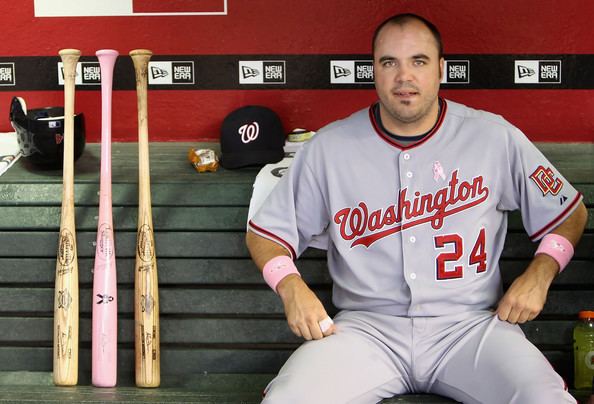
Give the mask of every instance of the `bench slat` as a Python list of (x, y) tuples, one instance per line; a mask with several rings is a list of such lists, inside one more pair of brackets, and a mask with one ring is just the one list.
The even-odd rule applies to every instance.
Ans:
[[(253, 262), (248, 258), (233, 259), (221, 258), (192, 258), (188, 259), (158, 258), (159, 285), (199, 285), (224, 284), (231, 288), (235, 285), (264, 285), (263, 279)], [(17, 284), (45, 285), (54, 283), (56, 258), (0, 258), (0, 284)], [(590, 261), (580, 260), (572, 260), (565, 271), (554, 280), (553, 288), (559, 286), (594, 285), (594, 272)], [(330, 285), (331, 281), (327, 269), (325, 258), (316, 259), (301, 259), (296, 262), (303, 277), (310, 285)], [(509, 284), (521, 273), (525, 270), (530, 261), (525, 259), (499, 261), (504, 283)], [(118, 258), (116, 264), (118, 283), (121, 286), (133, 285), (135, 260), (131, 258)], [(84, 284), (92, 284), (94, 262), (94, 258), (80, 258), (79, 262), (79, 283)]]
[[(291, 353), (292, 349), (259, 350), (253, 349), (181, 349), (162, 347), (161, 352), (161, 373), (162, 385), (175, 384), (176, 375), (195, 374), (204, 372), (217, 373), (276, 373)], [(45, 371), (51, 370), (53, 366), (52, 347), (0, 347), (0, 370)], [(134, 348), (123, 348), (118, 350), (118, 371), (123, 376), (134, 371)], [(91, 367), (91, 348), (79, 348), (79, 376), (84, 379), (88, 377)]]
[[(226, 170), (221, 167), (215, 176), (210, 173), (197, 174), (185, 158), (190, 147), (211, 148), (220, 154), (220, 147), (218, 142), (202, 143), (198, 144), (189, 142), (150, 142), (149, 149), (151, 157), (151, 175), (152, 181), (177, 182), (181, 183), (189, 180), (200, 181), (208, 181), (214, 177), (235, 178), (244, 178), (257, 173), (258, 169), (246, 168), (239, 170)], [(579, 173), (586, 173), (594, 167), (591, 157), (594, 153), (594, 144), (588, 143), (560, 143), (536, 142), (536, 146), (566, 177), (569, 181), (576, 182), (581, 179), (570, 176), (574, 169)], [(138, 162), (138, 144), (130, 142), (113, 142), (112, 147), (112, 174), (114, 182), (133, 180), (137, 178)], [(81, 158), (77, 162), (75, 166), (75, 173), (78, 181), (93, 181), (98, 182), (98, 176), (100, 165), (100, 143), (88, 143)], [(24, 167), (28, 164), (22, 159), (2, 177), (10, 182), (36, 179), (35, 172), (29, 173)], [(53, 177), (56, 182), (61, 182), (61, 170), (45, 171), (44, 178)], [(591, 177), (586, 177), (586, 182), (591, 182)]]
[[(244, 207), (152, 207), (154, 231), (245, 231), (248, 208)], [(57, 206), (0, 206), (0, 230), (14, 230), (53, 231), (58, 232), (60, 227), (60, 217), (61, 207)], [(113, 220), (116, 236), (121, 231), (137, 231), (138, 207), (113, 207)], [(92, 207), (77, 207), (75, 220), (77, 231), (97, 231), (98, 207)]]
[(27, 386), (1, 387), (2, 396), (4, 402), (16, 403), (20, 402), (35, 403), (62, 402), (87, 403), (117, 403), (128, 404), (136, 402), (141, 403), (185, 403), (208, 404), (234, 404), (239, 403), (256, 404), (261, 402), (261, 395), (258, 391), (234, 393), (230, 389), (228, 393), (206, 393), (185, 388), (173, 389), (160, 388), (151, 392), (131, 387), (119, 387), (115, 389), (102, 389), (89, 386), (81, 386), (71, 387), (66, 390), (64, 388), (44, 386), (43, 388)]
[[(263, 350), (246, 349), (242, 350), (214, 349), (169, 349), (165, 346), (161, 350), (161, 372), (162, 386), (175, 385), (179, 375), (197, 374), (205, 372), (214, 373), (276, 373), (292, 352), (292, 349)], [(17, 371), (47, 371), (53, 368), (52, 347), (26, 347), (22, 348), (6, 347), (0, 347), (0, 371), (6, 370)], [(129, 377), (134, 368), (134, 352), (133, 348), (118, 349), (118, 372), (123, 379)], [(566, 370), (572, 366), (568, 352), (564, 351), (545, 351), (544, 354), (559, 373), (570, 374)], [(82, 347), (79, 351), (79, 375), (82, 380), (89, 379), (91, 356), (90, 349)]]
[[(154, 231), (245, 231), (248, 208), (235, 206), (223, 207), (204, 206), (200, 207), (192, 206), (157, 206), (152, 208)], [(59, 231), (61, 206), (0, 206), (0, 230), (10, 230)], [(129, 207), (113, 206), (113, 220), (116, 234), (122, 231), (136, 231), (138, 211), (136, 206)], [(76, 223), (77, 231), (97, 231), (98, 206), (80, 206), (76, 209)], [(513, 212), (509, 218), (508, 229), (515, 231), (523, 231), (523, 226), (519, 212)], [(586, 228), (594, 231), (594, 208), (590, 208)]]
[[(236, 183), (232, 182), (226, 183), (222, 187), (220, 183), (159, 183), (151, 182), (151, 196), (152, 206), (248, 206), (253, 189), (252, 182), (245, 181)], [(49, 183), (42, 179), (37, 183), (6, 183), (3, 175), (0, 180), (0, 205), (5, 206), (21, 205), (52, 206), (61, 206), (62, 194), (61, 175), (56, 183)], [(112, 187), (112, 206), (138, 206), (138, 188), (135, 182), (133, 184), (119, 183), (113, 182)], [(77, 183), (75, 185), (75, 206), (98, 206), (99, 183)]]
[[(184, 183), (180, 184), (172, 183), (151, 183), (151, 190), (152, 206), (248, 206), (253, 191), (252, 182), (236, 183), (225, 183), (223, 187), (218, 183)], [(28, 205), (39, 206), (61, 206), (62, 189), (61, 176), (59, 182), (53, 183), (48, 183), (44, 181), (37, 183), (8, 183), (4, 181), (5, 173), (0, 179), (0, 206)], [(136, 184), (112, 183), (112, 206), (138, 206), (138, 189)], [(98, 183), (77, 183), (75, 185), (75, 206), (98, 206)], [(584, 200), (587, 206), (594, 207), (594, 184), (576, 184), (577, 188), (584, 194)]]
[[(155, 232), (156, 254), (158, 258), (186, 258), (199, 257), (203, 258), (224, 257), (245, 258), (249, 257), (245, 242), (245, 232), (183, 232)], [(58, 232), (46, 232), (24, 231), (22, 232), (0, 232), (0, 256), (7, 257), (50, 257), (55, 256), (58, 243)], [(531, 258), (538, 244), (530, 241), (525, 234), (511, 233), (506, 239), (505, 247), (502, 254), (502, 258)], [(116, 236), (116, 252), (119, 257), (135, 257), (136, 232), (118, 232)], [(94, 257), (95, 251), (96, 232), (77, 232), (78, 252), (78, 257)], [(586, 233), (574, 253), (575, 259), (594, 259), (594, 233)], [(303, 256), (308, 257), (320, 257), (324, 255), (311, 249)], [(33, 244), (36, 249), (30, 249)]]
[[(255, 289), (189, 289), (161, 287), (159, 291), (161, 313), (166, 314), (195, 315), (230, 315), (234, 316), (245, 315), (282, 315), (284, 311), (280, 299), (265, 286)], [(0, 287), (0, 306), (5, 314), (25, 312), (52, 315), (53, 311), (54, 292), (53, 288), (12, 288)], [(561, 315), (573, 318), (578, 311), (583, 310), (588, 303), (594, 302), (594, 290), (573, 291), (561, 290), (551, 290), (542, 314), (553, 315)], [(133, 313), (133, 289), (119, 289), (118, 294), (118, 312), (122, 314)], [(92, 290), (88, 288), (81, 288), (80, 293), (80, 304), (79, 309), (81, 313), (91, 313), (91, 298)], [(321, 301), (331, 312), (335, 312), (330, 299), (330, 290), (314, 288)]]
[[(255, 319), (243, 318), (180, 318), (165, 316), (160, 316), (161, 343), (171, 345), (200, 344), (299, 344), (302, 340), (294, 335), (289, 329), (284, 318), (261, 318)], [(53, 318), (49, 317), (0, 317), (0, 328), (4, 330), (0, 337), (0, 344), (5, 343), (25, 345), (34, 342), (48, 342), (52, 340)], [(536, 319), (521, 326), (528, 339), (535, 345), (551, 346), (556, 345), (564, 349), (571, 349), (572, 340), (572, 330), (576, 321), (544, 320)], [(119, 319), (118, 332), (118, 341), (120, 343), (134, 343), (133, 318), (128, 317)], [(80, 342), (91, 342), (91, 320), (87, 318), (80, 318)]]

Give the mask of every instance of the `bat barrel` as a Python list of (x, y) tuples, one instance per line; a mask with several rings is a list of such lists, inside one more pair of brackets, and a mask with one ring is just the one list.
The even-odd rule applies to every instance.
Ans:
[(102, 124), (100, 191), (99, 214), (93, 283), (92, 338), (92, 384), (99, 387), (114, 387), (117, 382), (117, 287), (114, 236), (113, 229), (111, 187), (111, 120), (113, 71), (118, 54), (116, 50), (105, 49), (96, 52), (101, 68)]

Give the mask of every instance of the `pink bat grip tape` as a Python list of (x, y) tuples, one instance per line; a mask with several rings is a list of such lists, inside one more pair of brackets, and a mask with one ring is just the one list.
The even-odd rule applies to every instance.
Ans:
[(551, 256), (560, 265), (559, 273), (562, 272), (571, 259), (574, 253), (573, 245), (565, 237), (552, 233), (548, 233), (542, 240), (535, 254), (535, 255), (541, 253)]
[(276, 287), (282, 279), (291, 274), (295, 274), (301, 276), (291, 258), (284, 255), (271, 258), (265, 265), (262, 272), (264, 279), (269, 286), (277, 293)]

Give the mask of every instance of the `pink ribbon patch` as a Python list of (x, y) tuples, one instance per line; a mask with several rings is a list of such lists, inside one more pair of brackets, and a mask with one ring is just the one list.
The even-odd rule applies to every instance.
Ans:
[(443, 180), (445, 180), (445, 176), (443, 168), (440, 163), (441, 162), (437, 161), (433, 163), (433, 169), (434, 179), (436, 182), (440, 178)]

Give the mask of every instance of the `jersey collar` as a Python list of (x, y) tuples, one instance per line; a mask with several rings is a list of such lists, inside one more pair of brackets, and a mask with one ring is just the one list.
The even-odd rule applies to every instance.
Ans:
[(369, 118), (373, 127), (380, 138), (386, 142), (390, 145), (400, 150), (405, 150), (414, 148), (420, 146), (426, 142), (435, 135), (440, 128), (446, 114), (447, 108), (447, 104), (446, 100), (440, 97), (440, 99), (442, 102), (442, 107), (440, 112), (436, 123), (431, 131), (420, 141), (412, 144), (408, 146), (404, 146), (398, 143), (383, 130), (379, 122), (378, 123), (373, 112), (373, 105), (369, 107)]

